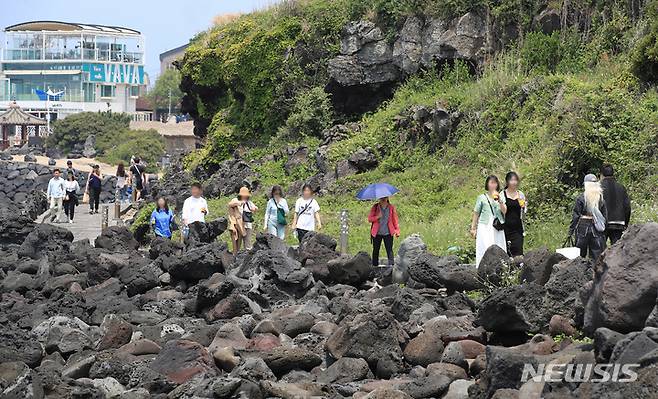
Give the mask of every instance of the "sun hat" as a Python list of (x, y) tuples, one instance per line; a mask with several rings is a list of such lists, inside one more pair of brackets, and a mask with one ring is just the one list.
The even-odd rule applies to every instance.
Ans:
[(596, 182), (598, 181), (597, 177), (593, 174), (587, 174), (584, 178), (584, 183), (591, 182)]
[(252, 195), (247, 187), (241, 187), (238, 195), (242, 197), (249, 197)]

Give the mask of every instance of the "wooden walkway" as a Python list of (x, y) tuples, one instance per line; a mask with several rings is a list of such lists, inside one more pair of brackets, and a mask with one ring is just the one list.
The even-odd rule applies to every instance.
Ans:
[[(102, 228), (102, 223), (103, 207), (107, 207), (108, 213), (108, 226), (112, 226), (122, 224), (122, 220), (114, 220), (114, 204), (101, 204), (98, 214), (89, 214), (89, 204), (81, 204), (75, 208), (74, 223), (63, 222), (61, 223), (51, 222), (48, 220), (42, 221), (49, 214), (48, 210), (37, 219), (37, 223), (43, 222), (59, 226), (72, 232), (74, 237), (74, 241), (86, 239), (93, 245), (96, 238), (101, 234)], [(122, 213), (126, 211), (128, 205), (122, 205)], [(62, 221), (67, 217), (62, 214)]]

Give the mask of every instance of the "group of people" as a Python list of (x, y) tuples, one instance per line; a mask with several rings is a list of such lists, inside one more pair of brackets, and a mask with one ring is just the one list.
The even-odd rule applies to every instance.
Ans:
[[(49, 211), (43, 219), (50, 218), (50, 222), (63, 223), (73, 223), (76, 209), (80, 202), (78, 195), (80, 190), (79, 179), (79, 172), (73, 168), (73, 162), (68, 159), (66, 169), (62, 170), (56, 167), (53, 171), (53, 176), (49, 181), (46, 194), (49, 202)], [(119, 163), (116, 173), (116, 187), (117, 193), (116, 200), (122, 202), (129, 200), (129, 191), (133, 193), (133, 201), (140, 200), (147, 181), (144, 164), (142, 165), (139, 158), (135, 157), (131, 162), (131, 167), (127, 173), (123, 163)], [(99, 209), (103, 178), (99, 165), (93, 165), (87, 177), (84, 189), (84, 197), (82, 202), (89, 202), (89, 214), (99, 214)]]
[[(573, 208), (572, 217), (568, 233), (569, 240), (579, 249), (581, 257), (589, 257), (596, 261), (604, 250), (608, 239), (613, 244), (619, 240), (630, 222), (631, 208), (630, 199), (624, 186), (617, 182), (614, 176), (614, 168), (610, 165), (604, 165), (600, 171), (600, 178), (593, 174), (586, 175), (583, 182), (583, 192), (577, 197)], [(470, 232), (476, 240), (476, 266), (480, 263), (486, 251), (490, 246), (497, 245), (513, 257), (523, 255), (523, 248), (525, 232), (524, 223), (524, 216), (527, 212), (528, 206), (525, 195), (519, 189), (520, 178), (516, 172), (509, 172), (505, 177), (505, 187), (501, 190), (499, 179), (493, 175), (487, 177), (485, 181), (485, 193), (479, 195), (474, 208)]]
[[(606, 165), (601, 168), (600, 179), (589, 173), (584, 180), (584, 189), (575, 202), (569, 233), (582, 256), (597, 259), (605, 248), (608, 238), (614, 245), (630, 222), (630, 200), (625, 188), (615, 180), (612, 166)], [(479, 264), (488, 248), (495, 245), (506, 251), (511, 257), (523, 256), (524, 250), (525, 225), (524, 221), (528, 208), (528, 201), (524, 193), (519, 189), (520, 179), (516, 172), (511, 171), (506, 174), (504, 188), (496, 175), (489, 175), (485, 180), (484, 193), (478, 196), (473, 211), (470, 233), (476, 241), (476, 266)], [(287, 229), (293, 232), (300, 243), (307, 233), (321, 229), (320, 208), (311, 185), (304, 185), (301, 197), (296, 200), (291, 219), (290, 210), (281, 186), (275, 185), (271, 190), (264, 212), (263, 229), (278, 238), (285, 239)], [(374, 266), (379, 266), (379, 255), (383, 242), (389, 267), (394, 264), (393, 241), (401, 234), (397, 210), (388, 197), (379, 199), (370, 209), (367, 219), (371, 224), (372, 260)], [(254, 226), (259, 209), (251, 199), (251, 191), (246, 187), (241, 187), (237, 196), (229, 201), (227, 213), (233, 253), (237, 255), (240, 248), (251, 249)], [(203, 222), (208, 214), (208, 202), (204, 199), (201, 184), (192, 184), (191, 196), (185, 200), (182, 211), (183, 235), (186, 235), (187, 227), (190, 223)], [(171, 238), (174, 215), (165, 198), (160, 198), (150, 220), (156, 235)]]

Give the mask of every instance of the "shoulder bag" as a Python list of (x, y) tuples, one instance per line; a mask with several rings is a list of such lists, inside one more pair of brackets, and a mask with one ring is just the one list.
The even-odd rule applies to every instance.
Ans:
[[(253, 223), (254, 220), (252, 212), (248, 202), (245, 202), (243, 205), (242, 220), (247, 223)], [(248, 210), (244, 210), (245, 204)]]
[(501, 222), (499, 218), (495, 215), (492, 205), (486, 193), (485, 196), (490, 207), (492, 214), (493, 218), (494, 216), (493, 222), (493, 226), (496, 230), (500, 231), (504, 229), (504, 222)]
[(287, 221), (286, 217), (285, 210), (279, 207), (277, 202), (273, 199), (273, 201), (275, 204), (277, 212), (277, 216), (276, 220), (278, 225), (283, 225), (283, 226), (287, 225)]

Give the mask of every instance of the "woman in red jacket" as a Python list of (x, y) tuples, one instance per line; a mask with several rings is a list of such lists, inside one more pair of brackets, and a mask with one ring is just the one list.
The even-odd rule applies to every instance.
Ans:
[(387, 253), (388, 263), (389, 267), (394, 265), (393, 245), (393, 237), (399, 237), (400, 233), (398, 222), (398, 216), (395, 207), (389, 201), (388, 196), (380, 199), (371, 209), (367, 220), (372, 224), (371, 229), (371, 240), (373, 244), (373, 251), (372, 258), (373, 266), (379, 267), (379, 254), (382, 241), (383, 241)]

